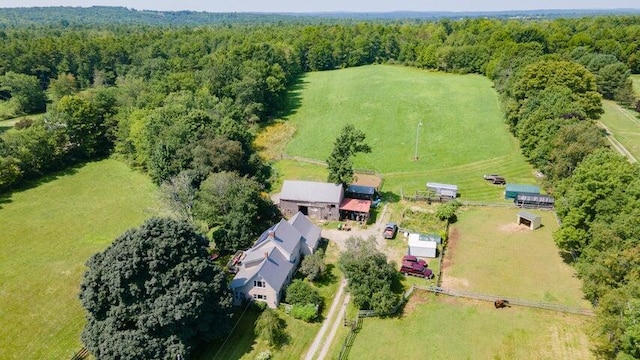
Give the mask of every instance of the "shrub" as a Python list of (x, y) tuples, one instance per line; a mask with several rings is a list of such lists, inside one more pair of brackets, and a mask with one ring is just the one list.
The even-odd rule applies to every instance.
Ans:
[(456, 200), (440, 205), (437, 210), (435, 214), (440, 220), (445, 221), (451, 221), (455, 219), (457, 209), (462, 205)]
[(289, 286), (286, 291), (285, 303), (286, 302), (292, 305), (319, 304), (321, 300), (320, 296), (316, 289), (307, 282), (303, 280), (296, 279)]
[(267, 309), (262, 312), (257, 321), (254, 330), (256, 335), (267, 342), (271, 346), (277, 347), (281, 345), (285, 342), (287, 336), (285, 331), (286, 325), (285, 321), (279, 317), (276, 311), (272, 309)]
[(324, 249), (320, 249), (313, 254), (307, 255), (303, 260), (300, 267), (299, 271), (306, 276), (309, 281), (313, 281), (320, 278), (326, 269), (326, 265), (324, 263)]
[(317, 312), (315, 304), (307, 304), (305, 305), (294, 305), (292, 308), (290, 313), (294, 318), (302, 320), (306, 322), (310, 322), (314, 321), (317, 317)]

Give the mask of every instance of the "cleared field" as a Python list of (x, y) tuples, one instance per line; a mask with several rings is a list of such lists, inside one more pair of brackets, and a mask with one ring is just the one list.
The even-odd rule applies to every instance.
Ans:
[(552, 238), (552, 232), (559, 228), (552, 212), (529, 210), (542, 217), (542, 227), (531, 232), (528, 227), (516, 224), (516, 215), (519, 209), (503, 208), (471, 208), (459, 213), (457, 222), (451, 226), (447, 251), (443, 267), (443, 287), (535, 301), (561, 304), (569, 306), (590, 307), (580, 291), (581, 283), (576, 277), (574, 269), (563, 261)]
[[(354, 167), (379, 171), (385, 176), (385, 190), (396, 193), (423, 190), (427, 181), (457, 183), (463, 199), (500, 201), (502, 189), (484, 183), (481, 176), (486, 173), (499, 173), (507, 177), (509, 182), (535, 183), (532, 169), (522, 157), (517, 143), (504, 124), (497, 97), (488, 79), (477, 75), (458, 75), (428, 72), (416, 69), (394, 66), (373, 65), (332, 71), (310, 73), (305, 76), (300, 87), (291, 95), (302, 98), (300, 105), (287, 120), (296, 128), (294, 132), (288, 128), (283, 132), (295, 134), (284, 150), (288, 155), (324, 160), (329, 156), (336, 136), (345, 124), (351, 123), (366, 133), (367, 139), (373, 150), (371, 154), (359, 154), (354, 161)], [(414, 160), (417, 146), (418, 161)], [(260, 146), (269, 146), (263, 140)], [(269, 158), (278, 158), (270, 153)], [(287, 178), (296, 178), (287, 173)]]
[(631, 78), (633, 83), (633, 87), (636, 93), (636, 94), (640, 95), (640, 75), (632, 75)]
[(145, 175), (131, 170), (128, 166), (118, 161), (110, 159), (92, 163), (49, 177), (34, 187), (0, 198), (0, 305), (0, 359), (68, 359), (81, 348), (80, 334), (86, 320), (78, 298), (80, 280), (85, 268), (84, 264), (92, 254), (103, 249), (125, 230), (138, 225), (158, 211), (156, 188)]
[(432, 359), (588, 359), (593, 358), (589, 350), (589, 344), (587, 336), (584, 332), (588, 319), (580, 316), (560, 314), (548, 311), (520, 308), (514, 307), (496, 310), (491, 303), (464, 300), (441, 296), (435, 296), (422, 291), (415, 291), (405, 307), (403, 315), (397, 318), (366, 318), (349, 354), (349, 359), (394, 359), (399, 358)]
[(602, 105), (605, 111), (600, 120), (609, 130), (612, 134), (636, 159), (640, 159), (640, 118), (638, 118), (638, 113), (632, 110), (626, 109), (620, 106), (614, 102), (605, 100)]

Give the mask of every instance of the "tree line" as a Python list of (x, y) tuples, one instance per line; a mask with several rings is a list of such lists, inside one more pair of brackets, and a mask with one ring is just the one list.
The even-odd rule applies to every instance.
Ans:
[(630, 73), (640, 73), (640, 17), (617, 16), (570, 19), (535, 20), (474, 18), (459, 20), (292, 24), (271, 24), (195, 27), (158, 27), (138, 25), (5, 27), (0, 30), (0, 116), (10, 117), (48, 110), (42, 117), (26, 117), (0, 136), (0, 188), (6, 190), (44, 175), (96, 157), (113, 155), (146, 172), (162, 187), (177, 216), (198, 222), (211, 230), (217, 245), (228, 251), (248, 246), (279, 214), (261, 195), (269, 186), (270, 166), (258, 157), (251, 142), (260, 125), (290, 109), (286, 94), (304, 72), (326, 70), (377, 63), (399, 64), (459, 73), (480, 73), (493, 80), (502, 102), (506, 121), (529, 161), (545, 175), (545, 186), (555, 195), (562, 226), (554, 236), (559, 247), (575, 265), (584, 283), (585, 296), (598, 305), (598, 316), (592, 332), (597, 354), (608, 358), (640, 357), (637, 304), (640, 300), (637, 211), (639, 197), (638, 168), (610, 150), (594, 121), (603, 113), (601, 99), (612, 99), (627, 107), (637, 103), (629, 78)]

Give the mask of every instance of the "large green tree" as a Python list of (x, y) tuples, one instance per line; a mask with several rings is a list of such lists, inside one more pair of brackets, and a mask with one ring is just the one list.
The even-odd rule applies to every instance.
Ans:
[(235, 250), (248, 248), (256, 239), (258, 235), (278, 219), (279, 212), (271, 202), (262, 195), (263, 187), (254, 180), (244, 177), (232, 172), (211, 173), (202, 183), (195, 204), (194, 212), (196, 218), (203, 221), (211, 228), (215, 228), (214, 239), (217, 247), (224, 250)]
[(46, 107), (46, 96), (40, 85), (37, 77), (9, 71), (0, 78), (0, 100), (4, 99), (8, 100), (12, 103), (17, 114), (25, 114), (36, 113), (44, 111)]
[(352, 157), (358, 153), (370, 153), (371, 149), (369, 145), (364, 142), (365, 138), (365, 133), (358, 129), (352, 124), (346, 124), (335, 141), (333, 150), (327, 161), (329, 172), (328, 181), (334, 183), (339, 183), (346, 187), (353, 179), (354, 172), (353, 167)]
[(387, 313), (393, 310), (399, 301), (398, 296), (393, 293), (392, 289), (397, 279), (398, 273), (393, 263), (387, 262), (387, 256), (376, 249), (376, 242), (374, 238), (366, 239), (351, 237), (346, 240), (346, 249), (339, 258), (339, 265), (348, 280), (348, 288), (354, 303), (358, 308), (372, 309), (380, 313)]
[(231, 298), (224, 272), (208, 259), (207, 247), (209, 242), (188, 224), (170, 219), (152, 218), (136, 229), (128, 230), (103, 251), (94, 255), (87, 263), (88, 269), (85, 274), (81, 286), (80, 299), (87, 312), (87, 323), (82, 334), (82, 339), (88, 350), (98, 359), (175, 359), (179, 355), (186, 359), (190, 357), (194, 347), (198, 342), (221, 337), (229, 331)]

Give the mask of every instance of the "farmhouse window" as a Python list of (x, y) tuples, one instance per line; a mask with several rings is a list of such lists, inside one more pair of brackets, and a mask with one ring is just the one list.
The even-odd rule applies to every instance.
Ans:
[(254, 287), (258, 287), (262, 288), (266, 287), (264, 281), (254, 281)]
[(258, 294), (253, 294), (253, 298), (257, 300), (267, 300), (267, 296), (266, 295)]

